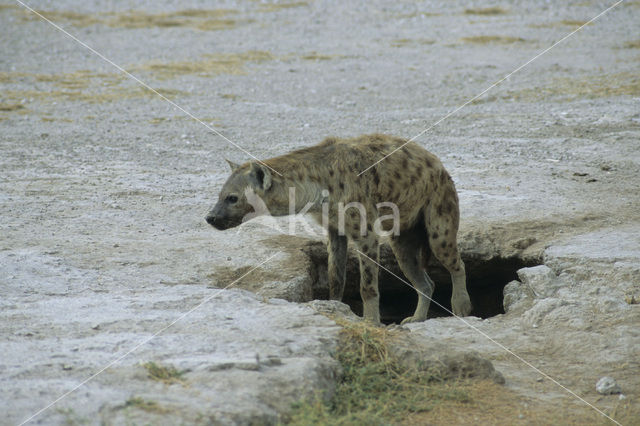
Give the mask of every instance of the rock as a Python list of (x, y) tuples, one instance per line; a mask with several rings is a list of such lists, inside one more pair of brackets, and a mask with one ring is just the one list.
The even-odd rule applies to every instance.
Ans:
[(427, 360), (427, 365), (432, 362), (430, 369), (438, 372), (441, 377), (449, 379), (470, 378), (477, 378), (490, 379), (499, 384), (504, 384), (505, 380), (502, 374), (494, 369), (492, 362), (487, 359), (474, 352), (461, 353), (448, 355), (444, 355)]
[(503, 290), (503, 305), (506, 313), (514, 310), (526, 305), (526, 302), (529, 301), (535, 297), (532, 289), (519, 281), (515, 280), (506, 285)]
[[(54, 330), (51, 337), (41, 339), (38, 343), (41, 350), (35, 353), (15, 346), (14, 354), (29, 361), (11, 363), (2, 371), (6, 375), (0, 388), (0, 400), (13, 401), (4, 413), (10, 423), (18, 423), (50, 402), (52, 396), (62, 395), (113, 359), (116, 350), (124, 351), (139, 345), (151, 334), (168, 326), (182, 312), (188, 314), (89, 382), (81, 392), (71, 392), (59, 407), (71, 407), (79, 417), (96, 418), (96, 423), (121, 424), (133, 423), (154, 424), (198, 423), (198, 417), (214, 424), (277, 424), (294, 402), (317, 393), (329, 398), (340, 375), (340, 365), (332, 356), (336, 348), (339, 328), (333, 321), (306, 306), (275, 299), (270, 300), (240, 289), (218, 290), (199, 285), (148, 285), (142, 294), (125, 299), (119, 292), (97, 293), (91, 304), (71, 304), (67, 296), (49, 297), (50, 316), (36, 315), (37, 306), (20, 310), (40, 327), (55, 323), (55, 313), (72, 311), (77, 313), (75, 324)], [(162, 367), (173, 367), (180, 372), (179, 382), (167, 383), (151, 379), (142, 364), (153, 362)], [(64, 415), (54, 409), (42, 413), (41, 421), (48, 424), (65, 424)], [(82, 348), (78, 351), (60, 346), (58, 334), (63, 331), (75, 335), (74, 342)], [(86, 332), (90, 325), (103, 320), (115, 312), (121, 316), (105, 330), (99, 329)], [(61, 368), (41, 368), (51, 361), (51, 353), (60, 359)], [(159, 304), (153, 301), (163, 301), (165, 308), (158, 317)], [(190, 311), (208, 296), (213, 296), (199, 308)], [(130, 303), (136, 303), (136, 310), (124, 308)]]
[(608, 295), (604, 295), (597, 299), (597, 306), (602, 312), (613, 313), (628, 309), (629, 309), (629, 304), (621, 297), (612, 297)]
[[(269, 228), (259, 223), (248, 222), (242, 225), (242, 231), (229, 240), (221, 242), (222, 250), (212, 269), (211, 277), (216, 287), (223, 288), (233, 282), (235, 287), (248, 290), (267, 299), (273, 298), (302, 303), (307, 302), (319, 297), (317, 285), (317, 269), (312, 258), (306, 250), (311, 246), (326, 253), (326, 245), (318, 238), (304, 238), (280, 233), (277, 229), (286, 230), (288, 226), (286, 220), (274, 221), (278, 229)], [(269, 258), (273, 253), (277, 255), (254, 270), (256, 259)], [(252, 252), (261, 253), (251, 257)], [(329, 289), (325, 279), (325, 286)]]
[(546, 299), (536, 300), (532, 307), (523, 313), (521, 320), (524, 325), (528, 327), (536, 328), (549, 318), (556, 318), (558, 310), (564, 307), (570, 307), (568, 302), (557, 298), (544, 298)]
[(614, 394), (621, 394), (621, 388), (612, 377), (606, 376), (598, 380), (596, 384), (596, 391), (601, 394), (605, 395)]
[(555, 272), (545, 265), (539, 265), (534, 267), (523, 268), (517, 271), (518, 276), (524, 285), (529, 287), (533, 292), (535, 296), (541, 298), (549, 295), (553, 289), (553, 282), (556, 278)]
[(256, 292), (257, 294), (267, 298), (280, 298), (292, 302), (305, 302), (313, 299), (312, 283), (310, 277), (302, 271), (303, 275), (290, 279), (282, 281), (277, 281), (265, 282)]
[(419, 336), (402, 332), (395, 335), (389, 346), (390, 353), (404, 365), (418, 370), (427, 372), (440, 379), (449, 379), (472, 378), (489, 379), (499, 384), (504, 384), (505, 380), (502, 374), (495, 369), (491, 361), (472, 351), (454, 351), (442, 344), (427, 344)]
[(348, 305), (338, 301), (330, 300), (314, 300), (305, 304), (310, 307), (316, 311), (330, 316), (334, 316), (345, 319), (352, 320), (360, 320), (359, 316), (356, 316)]

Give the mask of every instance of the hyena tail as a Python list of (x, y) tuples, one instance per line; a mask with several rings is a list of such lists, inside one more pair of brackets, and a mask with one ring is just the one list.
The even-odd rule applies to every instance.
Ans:
[(433, 196), (425, 208), (425, 224), (428, 235), (429, 248), (438, 261), (448, 270), (452, 279), (452, 305), (453, 313), (458, 316), (465, 316), (469, 314), (472, 308), (466, 286), (466, 277), (465, 266), (458, 251), (457, 238), (459, 223), (459, 201), (453, 181), (446, 171), (441, 170), (437, 185), (433, 192)]
[(455, 269), (460, 260), (457, 247), (457, 235), (459, 223), (459, 203), (454, 184), (449, 175), (445, 170), (441, 170), (437, 180), (437, 184), (427, 205), (424, 209), (424, 217), (426, 230), (428, 234), (429, 247), (434, 256), (451, 272)]

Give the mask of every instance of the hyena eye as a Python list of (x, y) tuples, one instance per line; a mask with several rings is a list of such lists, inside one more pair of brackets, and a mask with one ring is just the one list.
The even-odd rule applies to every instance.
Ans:
[(237, 202), (238, 201), (238, 197), (234, 195), (228, 195), (225, 200), (229, 203), (233, 204)]

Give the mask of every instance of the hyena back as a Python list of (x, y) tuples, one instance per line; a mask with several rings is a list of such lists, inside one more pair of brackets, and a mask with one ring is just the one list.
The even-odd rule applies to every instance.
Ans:
[[(378, 259), (381, 240), (378, 219), (389, 213), (382, 203), (391, 203), (397, 207), (396, 232), (389, 236), (388, 241), (402, 271), (418, 292), (419, 300), (415, 313), (402, 322), (425, 321), (435, 286), (425, 270), (431, 253), (451, 273), (453, 289), (451, 301), (454, 315), (467, 316), (472, 308), (466, 287), (465, 266), (459, 255), (456, 241), (459, 223), (459, 202), (453, 181), (437, 157), (415, 143), (385, 135), (373, 134), (350, 139), (327, 138), (320, 144), (263, 161), (238, 165), (231, 163), (232, 173), (221, 190), (218, 202), (206, 217), (208, 223), (220, 230), (238, 226), (245, 216), (255, 209), (246, 194), (254, 193), (262, 200), (272, 216), (290, 215), (289, 196), (290, 188), (295, 188), (295, 212), (307, 205), (308, 212), (322, 222), (323, 211), (328, 214), (329, 291), (332, 299), (341, 300), (344, 292), (348, 240), (358, 249), (360, 266), (360, 288), (365, 319), (379, 324)], [(363, 206), (366, 212), (364, 218), (356, 208), (344, 209), (350, 202)], [(366, 173), (358, 174), (375, 163)]]

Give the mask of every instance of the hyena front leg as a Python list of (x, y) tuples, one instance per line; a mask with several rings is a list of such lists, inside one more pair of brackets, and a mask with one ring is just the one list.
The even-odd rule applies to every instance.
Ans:
[(328, 234), (328, 274), (330, 299), (341, 301), (343, 297), (346, 274), (347, 252), (347, 238), (343, 235), (339, 235), (338, 230), (330, 228)]
[(359, 263), (361, 276), (360, 285), (360, 292), (363, 303), (363, 316), (365, 320), (377, 325), (380, 324), (379, 302), (378, 279), (379, 248), (377, 239), (372, 233), (368, 236), (361, 236), (354, 240), (354, 244), (359, 251)]

